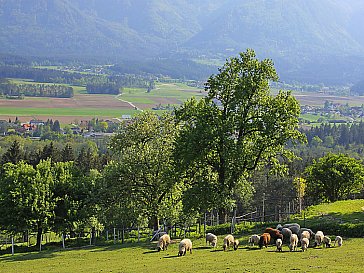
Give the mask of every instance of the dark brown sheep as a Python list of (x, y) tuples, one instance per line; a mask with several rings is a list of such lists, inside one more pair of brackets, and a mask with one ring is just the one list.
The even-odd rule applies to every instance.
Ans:
[(268, 247), (268, 245), (271, 239), (271, 237), (269, 233), (263, 233), (260, 237), (259, 243), (259, 247), (262, 248), (263, 246)]
[(275, 243), (277, 239), (281, 239), (283, 242), (283, 236), (280, 232), (279, 230), (271, 228), (266, 228), (264, 232), (265, 233), (269, 233), (271, 237), (271, 239), (274, 241), (271, 243)]

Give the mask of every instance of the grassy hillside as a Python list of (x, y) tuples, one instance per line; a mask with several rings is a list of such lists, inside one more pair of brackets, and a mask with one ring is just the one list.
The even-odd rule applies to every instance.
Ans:
[(332, 203), (322, 204), (310, 207), (305, 210), (305, 215), (306, 219), (313, 219), (325, 217), (332, 217), (337, 219), (343, 222), (360, 222), (364, 223), (364, 202), (363, 198), (358, 200), (351, 200), (339, 201)]

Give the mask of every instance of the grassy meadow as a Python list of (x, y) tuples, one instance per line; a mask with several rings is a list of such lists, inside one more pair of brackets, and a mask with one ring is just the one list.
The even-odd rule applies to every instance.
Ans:
[(275, 251), (275, 246), (261, 249), (255, 246), (247, 246), (247, 237), (240, 237), (243, 245), (236, 251), (231, 250), (224, 252), (221, 247), (223, 236), (220, 236), (217, 249), (206, 246), (203, 239), (192, 240), (194, 247), (192, 254), (188, 253), (182, 257), (177, 257), (178, 247), (178, 241), (170, 245), (167, 251), (161, 252), (155, 250), (156, 243), (150, 243), (115, 245), (53, 252), (49, 251), (0, 256), (0, 272), (82, 272), (156, 272), (160, 273), (169, 272), (300, 272), (362, 272), (364, 265), (363, 255), (364, 251), (364, 239), (344, 239), (343, 247), (321, 248), (323, 247), (310, 248), (305, 252), (298, 251), (289, 253), (288, 246), (284, 246), (281, 253)]
[[(6, 254), (0, 255), (0, 272), (12, 273), (27, 272), (144, 272), (152, 273), (183, 272), (281, 272), (363, 272), (364, 264), (364, 233), (357, 238), (348, 238), (344, 236), (344, 242), (342, 247), (310, 247), (305, 253), (298, 249), (294, 252), (289, 252), (288, 245), (284, 244), (282, 252), (276, 252), (276, 247), (271, 245), (267, 248), (260, 249), (256, 246), (248, 246), (248, 237), (255, 232), (259, 234), (266, 228), (273, 225), (268, 223), (262, 225), (258, 225), (253, 229), (236, 229), (241, 231), (234, 235), (240, 242), (240, 248), (236, 251), (231, 250), (224, 252), (222, 246), (224, 235), (218, 236), (218, 247), (214, 249), (206, 244), (204, 239), (200, 237), (191, 237), (193, 244), (192, 254), (188, 253), (182, 257), (177, 257), (179, 239), (174, 239), (166, 251), (156, 252), (156, 242), (145, 241), (137, 243), (114, 244), (110, 241), (101, 246), (61, 250), (61, 243), (54, 243), (41, 252), (17, 253), (13, 256)], [(305, 211), (308, 219), (333, 214), (337, 217), (348, 222), (364, 221), (364, 200), (349, 200), (310, 207)], [(333, 240), (336, 235), (343, 235), (339, 234), (328, 234)], [(11, 252), (8, 247), (7, 253)]]

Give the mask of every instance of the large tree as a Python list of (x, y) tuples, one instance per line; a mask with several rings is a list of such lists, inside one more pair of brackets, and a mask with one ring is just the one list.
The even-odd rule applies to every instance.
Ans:
[(140, 216), (148, 218), (155, 229), (158, 227), (162, 208), (164, 208), (163, 203), (169, 198), (171, 198), (176, 181), (173, 171), (173, 158), (172, 156), (176, 131), (173, 117), (169, 114), (158, 116), (151, 112), (144, 112), (129, 122), (124, 124), (112, 139), (110, 145), (115, 157), (115, 161), (110, 163), (105, 170), (105, 185), (113, 191), (106, 200), (110, 201), (115, 200), (108, 207), (113, 208), (116, 213), (123, 215), (127, 218), (131, 216), (135, 217)]
[(313, 164), (306, 168), (307, 194), (314, 202), (327, 201), (333, 202), (338, 200), (342, 200), (346, 198), (351, 194), (356, 193), (363, 189), (364, 181), (364, 167), (360, 161), (343, 154), (329, 154), (317, 160), (314, 160)]
[(213, 207), (218, 208), (232, 206), (235, 199), (243, 195), (251, 189), (247, 179), (250, 173), (258, 167), (268, 163), (273, 167), (279, 167), (283, 161), (279, 158), (292, 158), (293, 154), (286, 148), (286, 143), (303, 137), (298, 130), (298, 119), (300, 112), (299, 104), (289, 91), (281, 91), (276, 95), (272, 95), (270, 91), (269, 82), (278, 80), (278, 76), (271, 60), (267, 59), (259, 61), (253, 50), (248, 50), (237, 57), (232, 58), (219, 70), (219, 74), (211, 76), (208, 80), (205, 88), (208, 93), (206, 98), (200, 100), (192, 99), (186, 102), (181, 108), (176, 110), (176, 117), (182, 126), (177, 142), (176, 155), (181, 170), (185, 173), (192, 185), (189, 189), (194, 191), (195, 196), (200, 193), (201, 198), (194, 198), (198, 200), (206, 200), (206, 192), (219, 193), (219, 197), (215, 197)]

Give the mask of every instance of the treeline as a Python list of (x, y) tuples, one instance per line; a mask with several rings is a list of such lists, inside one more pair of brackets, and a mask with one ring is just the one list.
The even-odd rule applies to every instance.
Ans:
[(359, 123), (349, 124), (342, 124), (338, 125), (325, 123), (319, 126), (315, 127), (303, 132), (306, 134), (308, 142), (311, 145), (321, 144), (331, 147), (338, 145), (360, 144), (364, 144), (364, 121)]
[(74, 92), (72, 87), (68, 86), (52, 84), (17, 84), (2, 80), (0, 83), (0, 94), (7, 96), (16, 97), (26, 96), (41, 97), (51, 97), (66, 98), (70, 98), (74, 96)]
[(164, 59), (155, 59), (143, 61), (127, 62), (121, 62), (110, 69), (118, 73), (125, 74), (143, 74), (148, 73), (157, 76), (168, 76), (175, 79), (201, 80), (205, 81), (211, 74), (217, 73), (217, 67), (212, 65), (200, 64), (190, 60), (177, 60), (169, 58)]
[(117, 89), (125, 87), (143, 88), (147, 89), (150, 87), (150, 83), (154, 81), (154, 76), (144, 76), (129, 74), (118, 75), (112, 72), (108, 75), (100, 74), (102, 75), (89, 74), (51, 69), (43, 69), (26, 66), (18, 66), (2, 65), (0, 68), (0, 78), (14, 78), (31, 79), (36, 82), (47, 83), (52, 83), (67, 84), (79, 86), (89, 86), (90, 93), (109, 93), (104, 90), (105, 87), (111, 94), (115, 94)]

